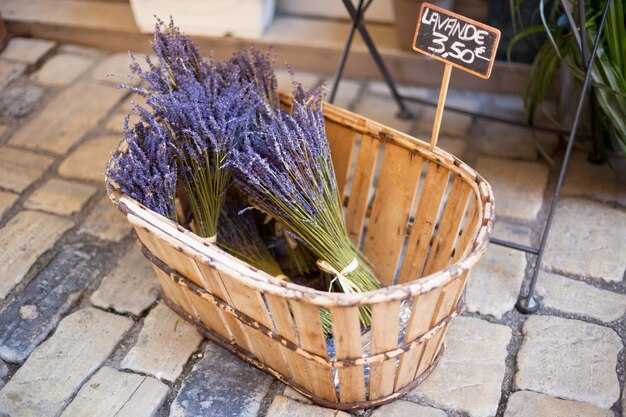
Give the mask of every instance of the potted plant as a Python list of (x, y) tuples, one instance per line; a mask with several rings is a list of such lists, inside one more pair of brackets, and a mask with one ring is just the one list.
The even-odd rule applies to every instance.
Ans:
[[(623, 42), (626, 38), (626, 26), (625, 3), (621, 0), (612, 2), (592, 70), (592, 83), (590, 101), (594, 130), (594, 147), (597, 155), (605, 159), (611, 151), (626, 156), (626, 46)], [(586, 15), (583, 20), (572, 11), (577, 10), (578, 0), (572, 0), (564, 3), (569, 10), (563, 10), (560, 5), (556, 5), (548, 12), (540, 10), (543, 20), (542, 25), (530, 28), (518, 34), (512, 44), (530, 34), (542, 31), (547, 34), (547, 39), (540, 48), (533, 62), (525, 92), (525, 105), (527, 110), (529, 121), (533, 121), (539, 106), (549, 94), (560, 71), (564, 70), (564, 79), (570, 78), (580, 86), (583, 80), (582, 59), (575, 32), (568, 25), (565, 13), (575, 16), (576, 25), (584, 24), (587, 30), (589, 50), (594, 43), (605, 1), (586, 0)], [(539, 7), (543, 7), (542, 0)], [(568, 85), (565, 81), (561, 85)]]

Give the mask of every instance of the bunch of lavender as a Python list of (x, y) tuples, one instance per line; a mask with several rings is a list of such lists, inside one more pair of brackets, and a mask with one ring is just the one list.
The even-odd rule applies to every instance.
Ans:
[[(232, 59), (219, 64), (214, 64), (203, 59), (197, 47), (189, 37), (185, 36), (171, 22), (167, 28), (160, 20), (156, 27), (153, 47), (159, 66), (147, 59), (149, 70), (143, 70), (135, 60), (130, 68), (142, 80), (142, 88), (128, 87), (132, 90), (144, 95), (150, 111), (136, 106), (135, 111), (145, 123), (159, 122), (169, 133), (168, 143), (175, 148), (179, 174), (189, 199), (193, 220), (193, 229), (197, 234), (214, 242), (216, 238), (219, 213), (224, 202), (225, 192), (232, 181), (232, 171), (224, 165), (229, 153), (249, 131), (255, 128), (256, 110), (264, 96), (275, 84), (270, 77), (271, 66), (265, 56), (257, 52), (238, 54)], [(251, 92), (263, 85), (262, 95)]]
[(243, 208), (232, 202), (226, 202), (219, 216), (217, 244), (232, 255), (235, 256), (253, 266), (281, 279), (287, 279), (278, 263), (274, 258), (262, 238), (256, 221), (252, 212), (247, 210), (240, 210)]
[(269, 216), (266, 216), (266, 221), (273, 239), (283, 244), (289, 261), (289, 271), (293, 274), (300, 276), (304, 276), (312, 273), (317, 270), (315, 257), (309, 249), (297, 241), (298, 240), (287, 231), (281, 223), (277, 222)]
[(126, 151), (117, 150), (112, 156), (111, 160), (107, 167), (106, 177), (119, 185), (123, 193), (140, 202), (150, 209), (170, 219), (175, 220), (174, 204), (177, 182), (177, 168), (173, 148), (168, 145), (167, 139), (169, 134), (161, 124), (153, 122), (146, 124), (138, 123), (131, 129), (129, 125), (129, 117), (127, 117), (124, 126), (124, 136), (127, 147)]
[[(290, 114), (275, 108), (265, 107), (259, 121), (259, 129), (256, 134), (245, 139), (240, 149), (233, 150), (229, 163), (234, 170), (238, 186), (256, 207), (273, 217), (316, 255), (320, 269), (333, 275), (329, 290), (336, 289), (350, 293), (379, 289), (379, 283), (364, 258), (350, 241), (345, 225), (328, 143), (325, 134), (322, 107), (323, 98), (320, 88), (309, 95), (303, 91), (301, 86), (297, 86), (294, 96), (292, 110)], [(361, 325), (368, 326), (371, 321), (371, 311), (365, 307), (360, 310)]]
[(146, 57), (147, 70), (143, 69), (140, 63), (133, 57), (130, 69), (142, 83), (143, 87), (124, 86), (142, 95), (147, 96), (154, 94), (167, 94), (175, 90), (190, 77), (202, 82), (213, 72), (217, 71), (226, 79), (231, 78), (235, 67), (240, 81), (252, 83), (259, 94), (263, 95), (273, 107), (279, 104), (277, 93), (277, 81), (274, 73), (273, 62), (270, 53), (264, 54), (254, 47), (236, 53), (228, 60), (221, 62), (208, 61), (203, 58), (198, 47), (189, 36), (183, 35), (170, 18), (169, 25), (157, 18), (152, 46), (159, 65), (155, 65), (150, 58)]
[(237, 53), (229, 60), (217, 65), (219, 71), (226, 75), (232, 71), (232, 67), (238, 67), (240, 76), (242, 80), (252, 83), (257, 93), (267, 100), (269, 105), (276, 107), (280, 104), (277, 94), (277, 80), (274, 72), (273, 63), (270, 53), (266, 54), (261, 53), (257, 48), (252, 47), (248, 50), (244, 50)]
[(179, 172), (189, 198), (190, 204), (194, 219), (194, 229), (199, 235), (212, 239), (216, 236), (219, 213), (224, 202), (226, 190), (232, 181), (232, 172), (225, 164), (230, 151), (238, 146), (241, 139), (250, 131), (254, 129), (258, 96), (254, 94), (252, 84), (240, 80), (238, 67), (233, 67), (227, 79), (217, 71), (209, 71), (206, 78), (200, 81), (192, 77), (182, 78), (177, 90), (168, 94), (150, 96), (147, 101), (154, 111), (148, 116), (159, 120), (169, 132), (179, 163)]
[(123, 86), (146, 96), (157, 94), (167, 94), (177, 89), (187, 78), (192, 77), (200, 81), (204, 80), (211, 71), (211, 64), (203, 58), (197, 46), (190, 37), (182, 34), (179, 28), (175, 26), (171, 18), (168, 24), (157, 18), (152, 44), (152, 48), (159, 64), (152, 63), (150, 56), (145, 57), (148, 70), (144, 70), (139, 62), (133, 58), (130, 68), (143, 84), (140, 88), (129, 86)]

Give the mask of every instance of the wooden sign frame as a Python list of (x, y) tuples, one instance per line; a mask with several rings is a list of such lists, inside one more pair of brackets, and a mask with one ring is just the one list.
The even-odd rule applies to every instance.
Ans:
[[(412, 49), (426, 55), (452, 66), (484, 79), (488, 79), (490, 77), (501, 35), (500, 30), (469, 18), (434, 5), (429, 3), (424, 2), (421, 6), (418, 20), (414, 36), (413, 38)], [(441, 13), (447, 16), (455, 18), (463, 22), (469, 23), (475, 26), (496, 34), (493, 51), (489, 60), (489, 64), (487, 74), (482, 74), (468, 68), (425, 50), (418, 48), (415, 46), (422, 21), (423, 14), (426, 7), (433, 10)]]

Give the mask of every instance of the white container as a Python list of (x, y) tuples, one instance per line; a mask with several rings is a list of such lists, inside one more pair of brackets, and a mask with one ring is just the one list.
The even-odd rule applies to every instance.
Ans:
[[(323, 17), (343, 19), (349, 19), (350, 17), (342, 1), (340, 0), (278, 0), (278, 9), (280, 13), (306, 16)], [(375, 22), (393, 23), (393, 10), (391, 0), (379, 0), (373, 2), (365, 13), (365, 20)], [(358, 2), (354, 1), (355, 7)]]
[(130, 0), (135, 21), (142, 32), (147, 33), (153, 33), (155, 25), (155, 15), (164, 20), (168, 20), (171, 15), (176, 25), (188, 35), (207, 36), (212, 37), (231, 36), (245, 38), (259, 38), (272, 22), (275, 11), (275, 0)]

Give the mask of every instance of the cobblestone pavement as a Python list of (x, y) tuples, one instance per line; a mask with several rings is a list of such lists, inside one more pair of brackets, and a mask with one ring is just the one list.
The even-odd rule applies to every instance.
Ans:
[[(0, 416), (232, 416), (349, 416), (342, 412), (317, 407), (276, 380), (242, 362), (208, 342), (160, 302), (156, 279), (136, 246), (128, 222), (106, 199), (102, 178), (103, 165), (120, 139), (123, 114), (129, 110), (129, 93), (114, 86), (118, 82), (128, 82), (126, 54), (115, 54), (39, 40), (15, 39), (0, 57), (0, 368)], [(583, 152), (576, 151), (551, 236), (539, 285), (544, 307), (536, 316), (522, 316), (513, 309), (518, 292), (528, 284), (531, 256), (492, 245), (469, 279), (466, 311), (449, 327), (446, 355), (430, 378), (401, 400), (382, 407), (353, 413), (359, 416), (448, 416), (565, 417), (626, 416), (624, 401), (624, 315), (626, 308), (626, 184), (609, 167), (588, 165)], [(556, 180), (556, 170), (541, 155), (550, 155), (558, 164), (563, 145), (553, 136), (477, 119), (447, 111), (439, 144), (475, 167), (492, 183), (497, 201), (498, 221), (494, 235), (522, 243), (538, 244), (539, 233)], [(402, 121), (394, 117), (395, 107), (383, 83), (348, 80), (339, 89), (338, 104), (413, 135), (428, 137), (434, 113), (432, 107), (411, 105), (416, 118)], [(523, 117), (522, 101), (517, 97), (450, 91), (448, 104), (466, 109), (513, 117)], [(435, 100), (437, 92), (413, 86), (402, 86), (404, 93)], [(299, 74), (305, 85), (319, 85), (323, 80), (315, 74)], [(290, 87), (288, 74), (280, 72), (279, 85)]]

